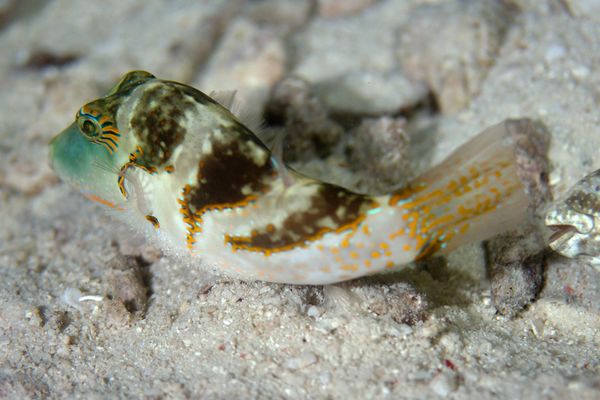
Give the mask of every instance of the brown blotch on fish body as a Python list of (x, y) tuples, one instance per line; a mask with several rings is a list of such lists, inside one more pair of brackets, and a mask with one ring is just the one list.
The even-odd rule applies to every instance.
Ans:
[(201, 158), (198, 169), (196, 185), (191, 187), (188, 198), (191, 209), (195, 214), (201, 214), (207, 210), (229, 208), (247, 204), (267, 190), (274, 172), (268, 158), (254, 157), (252, 153), (256, 144), (252, 142), (233, 140), (228, 142), (213, 141), (211, 154)]
[(350, 192), (345, 189), (329, 184), (321, 184), (311, 199), (310, 205), (304, 210), (295, 212), (285, 218), (279, 226), (272, 226), (272, 224), (257, 228), (255, 234), (249, 236), (226, 236), (226, 242), (232, 245), (235, 249), (259, 252), (269, 254), (273, 252), (289, 250), (299, 246), (305, 246), (318, 239), (329, 232), (341, 232), (347, 230), (355, 230), (365, 218), (366, 211), (376, 206), (375, 202), (368, 197)]

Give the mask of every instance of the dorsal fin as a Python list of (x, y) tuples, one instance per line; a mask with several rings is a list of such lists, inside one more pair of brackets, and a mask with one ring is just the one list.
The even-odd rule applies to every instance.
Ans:
[(105, 96), (110, 96), (116, 93), (128, 90), (148, 80), (152, 79), (156, 79), (155, 76), (148, 72), (140, 70), (134, 70), (136, 71), (131, 71), (124, 75), (118, 83), (114, 86), (111, 89)]
[(287, 136), (287, 132), (282, 129), (277, 131), (273, 140), (271, 148), (271, 161), (279, 176), (282, 180), (286, 188), (288, 188), (294, 184), (294, 180), (283, 160), (283, 150), (285, 138)]

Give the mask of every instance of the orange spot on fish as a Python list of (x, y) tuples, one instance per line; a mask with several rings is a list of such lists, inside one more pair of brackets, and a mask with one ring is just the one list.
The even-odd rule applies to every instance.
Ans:
[(389, 239), (392, 240), (393, 240), (398, 237), (401, 236), (405, 235), (406, 232), (404, 228), (401, 229), (389, 235)]
[(350, 237), (346, 236), (345, 236), (341, 242), (340, 245), (340, 247), (344, 248), (348, 248), (349, 246), (349, 241)]

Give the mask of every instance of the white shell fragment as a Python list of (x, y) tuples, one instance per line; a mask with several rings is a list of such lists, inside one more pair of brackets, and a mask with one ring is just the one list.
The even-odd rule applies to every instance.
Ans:
[(93, 295), (83, 295), (78, 289), (74, 288), (66, 288), (62, 295), (61, 299), (65, 304), (74, 308), (83, 313), (84, 309), (81, 303), (87, 301), (101, 302), (104, 298), (103, 296)]

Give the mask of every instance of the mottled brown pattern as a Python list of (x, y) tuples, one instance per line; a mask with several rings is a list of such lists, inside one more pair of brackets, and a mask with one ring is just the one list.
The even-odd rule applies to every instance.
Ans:
[(198, 184), (193, 187), (189, 195), (189, 202), (194, 213), (201, 213), (208, 209), (232, 207), (239, 204), (244, 203), (257, 196), (268, 188), (268, 182), (272, 181), (275, 173), (270, 163), (269, 157), (265, 157), (263, 162), (258, 164), (252, 156), (252, 151), (262, 151), (262, 149), (256, 149), (256, 145), (253, 141), (247, 142), (240, 140), (234, 140), (228, 143), (213, 141), (211, 154), (200, 159), (197, 177)]
[(137, 86), (155, 78), (153, 75), (144, 71), (132, 71), (123, 77), (121, 81), (110, 90), (108, 94), (104, 97), (87, 104), (85, 107), (97, 111), (103, 115), (108, 116), (112, 121), (116, 121), (116, 115), (119, 108), (123, 102)]
[(366, 196), (353, 193), (334, 185), (323, 183), (318, 183), (319, 187), (317, 191), (310, 200), (310, 206), (305, 210), (293, 213), (286, 218), (280, 226), (269, 225), (256, 229), (250, 237), (231, 237), (227, 240), (236, 247), (253, 251), (263, 251), (268, 252), (285, 250), (306, 244), (311, 241), (319, 238), (326, 233), (351, 227), (361, 221), (367, 210), (375, 205), (373, 200)]
[(572, 194), (566, 199), (565, 203), (574, 210), (581, 213), (591, 215), (600, 215), (600, 200), (597, 193), (587, 193), (583, 191), (577, 191)]
[(141, 143), (143, 154), (139, 162), (147, 167), (157, 167), (161, 166), (169, 161), (173, 152), (177, 146), (183, 142), (187, 130), (184, 120), (184, 112), (187, 108), (195, 107), (195, 103), (174, 86), (167, 84), (159, 84), (148, 88), (141, 97), (138, 105), (134, 111), (134, 115), (131, 119), (131, 126), (132, 130)]

